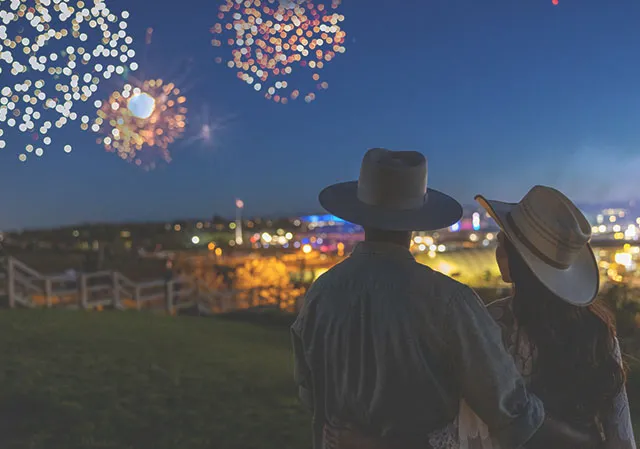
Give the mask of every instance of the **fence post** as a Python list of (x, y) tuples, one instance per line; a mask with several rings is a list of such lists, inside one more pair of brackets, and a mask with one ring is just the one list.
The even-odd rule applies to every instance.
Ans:
[(172, 281), (168, 281), (165, 285), (165, 295), (167, 312), (170, 314), (173, 314), (174, 308), (174, 285), (175, 281), (171, 280)]
[(140, 287), (136, 285), (134, 291), (134, 299), (136, 303), (136, 307), (139, 312), (142, 308), (142, 306), (140, 292)]
[(45, 294), (46, 304), (48, 308), (52, 308), (52, 283), (51, 279), (46, 278), (48, 279), (45, 279)]
[(119, 309), (121, 305), (120, 302), (120, 291), (119, 278), (119, 274), (116, 270), (112, 274), (112, 285), (113, 305), (114, 309)]
[(7, 293), (9, 305), (10, 308), (15, 308), (15, 277), (13, 261), (13, 257), (7, 257), (7, 261), (6, 265), (7, 273), (6, 272), (7, 280)]
[(87, 278), (85, 273), (81, 273), (83, 274), (80, 274), (80, 293), (81, 307), (84, 309), (88, 309), (88, 295), (87, 282)]

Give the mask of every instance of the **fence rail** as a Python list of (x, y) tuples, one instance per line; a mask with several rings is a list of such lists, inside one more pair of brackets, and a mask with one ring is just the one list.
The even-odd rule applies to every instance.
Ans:
[(161, 279), (148, 282), (134, 282), (118, 271), (104, 271), (89, 273), (45, 275), (24, 264), (15, 258), (8, 257), (0, 260), (0, 295), (6, 296), (9, 308), (24, 307), (63, 307), (75, 309), (98, 310), (109, 308), (120, 310), (153, 310), (176, 314), (184, 310), (194, 310), (201, 314), (216, 314), (254, 307), (269, 306), (285, 309), (294, 310), (303, 291), (291, 288), (260, 287), (249, 290), (241, 290), (221, 291), (213, 290), (200, 280), (186, 276), (167, 281)]

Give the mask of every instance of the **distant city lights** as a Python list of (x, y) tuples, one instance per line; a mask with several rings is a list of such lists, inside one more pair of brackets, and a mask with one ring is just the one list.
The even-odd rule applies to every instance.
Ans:
[(476, 231), (480, 230), (480, 214), (476, 212), (472, 214), (472, 222), (473, 230)]
[(630, 240), (632, 240), (637, 239), (638, 235), (637, 234), (637, 229), (635, 225), (631, 224), (631, 226), (630, 224), (625, 232), (625, 239)]
[(628, 268), (632, 267), (632, 255), (629, 253), (623, 252), (625, 253), (616, 253), (614, 257), (615, 262), (620, 265), (622, 265)]

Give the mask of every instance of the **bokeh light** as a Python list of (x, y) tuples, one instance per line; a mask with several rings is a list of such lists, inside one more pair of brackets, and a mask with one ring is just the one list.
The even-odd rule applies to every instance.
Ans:
[(128, 101), (127, 106), (132, 115), (138, 118), (143, 119), (148, 119), (153, 113), (155, 109), (156, 102), (154, 98), (145, 92), (143, 92), (138, 94), (134, 94)]
[(224, 63), (236, 72), (238, 78), (258, 91), (264, 92), (265, 98), (285, 104), (302, 96), (307, 103), (315, 100), (317, 90), (328, 89), (328, 83), (322, 80), (320, 74), (323, 68), (339, 54), (346, 51), (345, 44), (346, 34), (340, 26), (345, 17), (337, 12), (341, 0), (314, 1), (294, 0), (227, 0), (219, 7), (218, 22), (210, 29), (214, 36), (212, 46), (232, 48), (230, 58), (217, 57), (215, 62)]
[[(0, 77), (2, 81), (0, 88), (0, 148), (4, 148), (10, 139), (13, 147), (21, 146), (25, 150), (18, 155), (20, 161), (26, 161), (29, 155), (43, 156), (46, 147), (52, 145), (57, 131), (71, 122), (80, 120), (82, 129), (88, 129), (89, 118), (77, 105), (88, 101), (98, 90), (99, 83), (116, 75), (123, 75), (138, 68), (132, 58), (136, 55), (131, 46), (134, 40), (126, 33), (128, 12), (113, 13), (103, 0), (68, 2), (60, 0), (0, 0)], [(72, 146), (59, 144), (68, 154)]]
[(186, 122), (186, 99), (174, 83), (165, 83), (160, 79), (152, 79), (140, 83), (133, 81), (124, 85), (123, 89), (114, 92), (106, 102), (97, 101), (96, 105), (99, 109), (96, 117), (91, 126), (91, 130), (102, 135), (96, 140), (108, 151), (117, 153), (120, 158), (146, 168), (154, 168), (157, 160), (171, 161), (169, 146), (184, 133)]

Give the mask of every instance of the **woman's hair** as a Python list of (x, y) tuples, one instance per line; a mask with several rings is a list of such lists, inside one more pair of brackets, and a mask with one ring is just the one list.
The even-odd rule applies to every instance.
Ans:
[(538, 280), (509, 240), (505, 237), (504, 245), (508, 260), (510, 275), (515, 287), (515, 293), (513, 302), (514, 314), (519, 326), (523, 328), (537, 354), (532, 373), (532, 391), (541, 398), (550, 412), (566, 419), (588, 420), (596, 416), (605, 414), (612, 408), (614, 399), (625, 383), (625, 369), (615, 356), (615, 326), (611, 313), (599, 300), (587, 307), (579, 307), (567, 303), (555, 295)]

